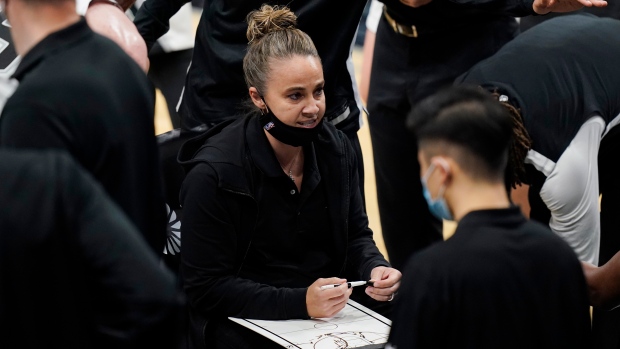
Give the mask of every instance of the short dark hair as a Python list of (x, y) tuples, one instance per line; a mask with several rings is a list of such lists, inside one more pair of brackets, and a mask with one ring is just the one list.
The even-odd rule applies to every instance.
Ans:
[(476, 86), (466, 86), (462, 85), (445, 89), (421, 101), (408, 116), (407, 127), (415, 134), (420, 149), (430, 156), (441, 155), (450, 155), (464, 171), (474, 178), (490, 181), (504, 181), (504, 175), (507, 164), (509, 147), (513, 136), (511, 117), (504, 107), (487, 92)]

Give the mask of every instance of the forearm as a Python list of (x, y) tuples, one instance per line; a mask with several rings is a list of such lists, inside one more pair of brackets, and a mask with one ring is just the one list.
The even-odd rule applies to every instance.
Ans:
[(598, 268), (584, 263), (584, 271), (589, 291), (591, 305), (596, 307), (607, 308), (612, 308), (620, 305), (620, 252), (615, 255), (604, 265)]
[[(534, 0), (399, 0), (399, 2), (411, 7), (418, 8), (429, 6), (439, 8), (447, 9), (451, 12), (456, 9), (452, 5), (457, 5), (456, 10), (469, 11), (482, 12), (486, 12), (490, 14), (501, 15), (507, 15), (519, 17), (536, 14), (534, 10)], [(390, 2), (385, 3), (391, 8)]]
[[(184, 200), (184, 215), (182, 227), (182, 272), (184, 286), (190, 305), (205, 317), (234, 317), (277, 320), (308, 317), (305, 306), (305, 289), (278, 288), (238, 276), (238, 238), (233, 225), (227, 223), (225, 215), (215, 213), (212, 209), (206, 213), (196, 214), (196, 207)], [(209, 200), (222, 202), (221, 198), (206, 195)]]
[[(372, 269), (378, 266), (391, 266), (378, 249), (373, 238), (373, 232), (368, 226), (368, 218), (365, 212), (359, 189), (359, 182), (357, 172), (353, 176), (350, 187), (352, 191), (350, 198), (349, 210), (349, 224), (348, 228), (349, 232), (348, 237), (347, 256), (348, 270), (357, 272), (361, 278), (368, 278)], [(357, 168), (355, 161), (351, 161), (352, 168)]]
[(146, 43), (148, 50), (150, 50), (158, 38), (165, 34), (169, 29), (169, 21), (172, 16), (177, 13), (179, 9), (189, 1), (187, 0), (147, 0), (140, 8), (134, 19), (134, 23), (138, 29), (138, 31)]
[(305, 289), (279, 288), (239, 277), (239, 250), (245, 251), (247, 243), (239, 238), (241, 227), (236, 223), (239, 219), (231, 219), (239, 211), (230, 211), (228, 202), (238, 203), (233, 195), (218, 189), (218, 175), (208, 164), (199, 164), (189, 172), (181, 190), (181, 200), (184, 208), (181, 239), (182, 251), (182, 271), (184, 286), (191, 306), (206, 317), (225, 317), (229, 316), (250, 318), (273, 319), (307, 318), (305, 306)]
[(449, 0), (450, 2), (467, 7), (476, 8), (488, 12), (505, 15), (510, 15), (516, 17), (521, 17), (536, 14), (533, 5), (535, 0)]
[[(306, 288), (278, 288), (231, 275), (225, 276), (216, 276), (197, 278), (192, 277), (194, 273), (190, 273), (191, 282), (186, 277), (185, 288), (191, 306), (208, 318), (213, 317), (233, 317), (269, 320), (276, 320), (299, 319), (308, 317), (306, 306)], [(186, 271), (188, 266), (184, 265)]]
[(391, 267), (391, 266), (383, 256), (374, 243), (373, 239), (359, 240), (349, 245), (347, 256), (348, 254), (347, 268), (351, 273), (355, 273), (363, 280), (367, 280), (370, 276), (371, 271), (376, 267), (381, 266)]
[(135, 0), (116, 0), (123, 9), (125, 11), (127, 11), (135, 2)]

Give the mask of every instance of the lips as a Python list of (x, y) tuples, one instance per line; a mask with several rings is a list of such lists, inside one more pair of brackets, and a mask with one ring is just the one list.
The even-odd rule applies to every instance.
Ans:
[(310, 120), (302, 122), (297, 122), (297, 124), (299, 127), (306, 128), (314, 128), (317, 124), (318, 119), (314, 119)]

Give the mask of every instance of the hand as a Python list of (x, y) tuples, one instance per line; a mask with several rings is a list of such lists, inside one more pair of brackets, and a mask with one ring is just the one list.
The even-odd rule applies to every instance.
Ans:
[(148, 54), (146, 44), (140, 35), (136, 27), (130, 19), (119, 9), (112, 5), (104, 3), (96, 3), (89, 7), (85, 15), (87, 21), (92, 30), (102, 35), (107, 37), (119, 45), (130, 57), (134, 59), (137, 63), (145, 72), (148, 71), (149, 65)]
[[(306, 295), (306, 304), (309, 317), (318, 318), (325, 318), (332, 317), (344, 308), (352, 292), (352, 287), (350, 290), (346, 283), (347, 279), (333, 278), (324, 279), (320, 278), (308, 287)], [(332, 288), (325, 290), (320, 289), (321, 286), (331, 284), (342, 284), (338, 287)]]
[(607, 2), (602, 0), (534, 0), (533, 6), (533, 10), (538, 14), (542, 15), (546, 14), (550, 12), (570, 12), (581, 9), (583, 7), (603, 7), (607, 6)]
[(393, 268), (381, 266), (379, 267), (375, 267), (371, 272), (371, 280), (375, 285), (371, 287), (367, 287), (365, 291), (368, 296), (378, 301), (391, 301), (400, 286), (400, 281), (402, 276), (401, 272)]
[(416, 8), (416, 7), (420, 7), (427, 4), (431, 2), (433, 0), (400, 0), (400, 2), (408, 6)]

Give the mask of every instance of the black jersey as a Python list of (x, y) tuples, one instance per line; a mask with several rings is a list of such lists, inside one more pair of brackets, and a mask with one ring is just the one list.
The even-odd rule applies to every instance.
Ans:
[(551, 19), (534, 27), (507, 44), (493, 56), (479, 63), (467, 73), (457, 79), (457, 83), (461, 83), (494, 86), (503, 90), (518, 103), (526, 127), (533, 142), (533, 149), (555, 162), (568, 146), (585, 121), (595, 115), (601, 116), (608, 125), (620, 112), (620, 66), (618, 62), (620, 55), (620, 21), (608, 18), (600, 18), (586, 14), (578, 14)]

